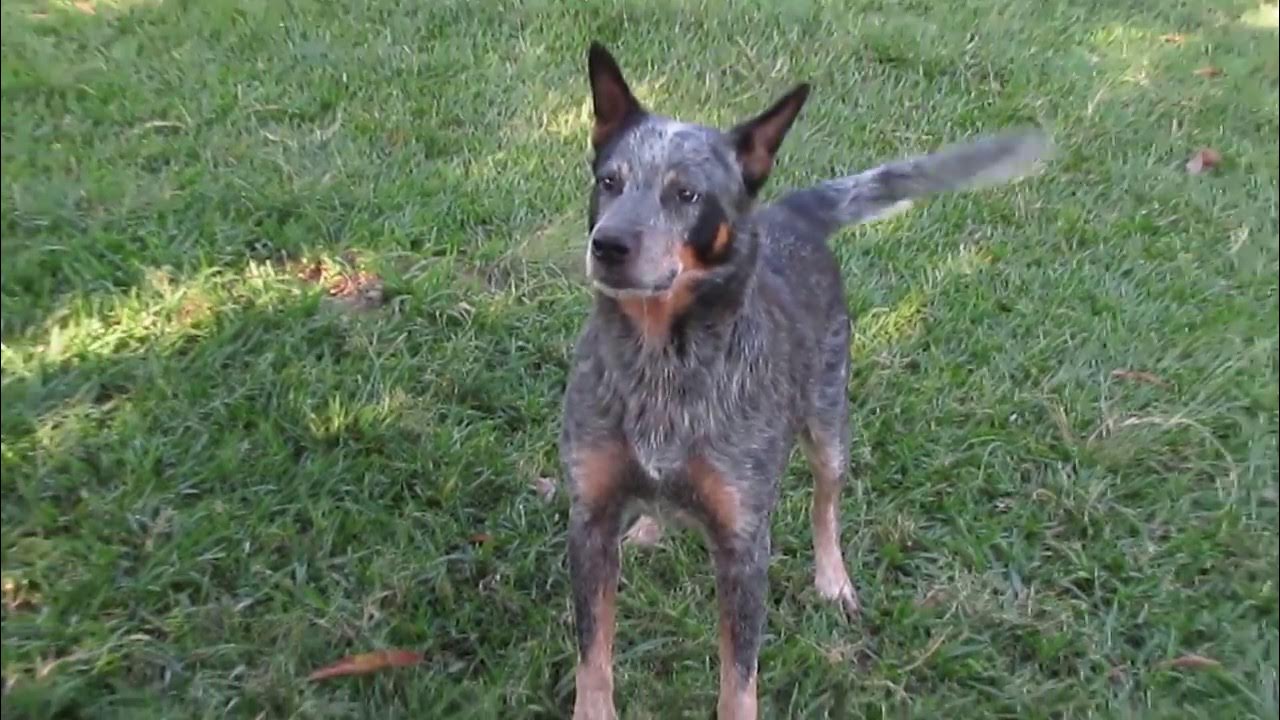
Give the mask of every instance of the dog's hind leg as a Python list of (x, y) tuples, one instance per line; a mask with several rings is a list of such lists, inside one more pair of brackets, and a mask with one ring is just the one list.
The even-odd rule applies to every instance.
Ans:
[(840, 494), (846, 480), (849, 455), (849, 403), (846, 389), (849, 371), (848, 328), (845, 320), (832, 332), (824, 351), (818, 380), (814, 387), (811, 411), (799, 440), (815, 479), (814, 497), (811, 518), (815, 558), (815, 586), (821, 596), (838, 604), (845, 614), (851, 617), (860, 613), (859, 599), (844, 562), (840, 535)]

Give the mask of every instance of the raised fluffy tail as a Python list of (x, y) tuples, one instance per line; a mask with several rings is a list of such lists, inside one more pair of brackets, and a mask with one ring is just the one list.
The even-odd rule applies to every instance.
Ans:
[(1039, 162), (1051, 154), (1052, 144), (1048, 136), (1038, 129), (1006, 132), (944, 147), (935, 152), (893, 161), (860, 173), (831, 180), (786, 195), (776, 204), (832, 230), (850, 224), (866, 222), (900, 212), (910, 207), (913, 200), (942, 192), (970, 190), (1008, 182), (1031, 173)]

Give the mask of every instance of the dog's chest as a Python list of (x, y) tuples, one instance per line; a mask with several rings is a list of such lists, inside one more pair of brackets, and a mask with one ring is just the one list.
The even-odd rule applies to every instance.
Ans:
[(653, 480), (660, 482), (678, 476), (699, 444), (718, 444), (722, 438), (732, 436), (737, 426), (744, 421), (742, 402), (744, 396), (739, 369), (722, 361), (702, 364), (650, 358), (648, 362), (638, 363), (620, 378), (624, 380), (619, 397), (622, 407), (622, 426), (637, 460)]

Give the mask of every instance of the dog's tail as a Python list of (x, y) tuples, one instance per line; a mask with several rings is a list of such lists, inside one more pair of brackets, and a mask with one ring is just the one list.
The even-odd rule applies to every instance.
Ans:
[(778, 204), (833, 231), (841, 226), (866, 222), (898, 213), (909, 208), (914, 200), (944, 192), (970, 190), (1008, 182), (1029, 174), (1053, 151), (1049, 136), (1040, 130), (1020, 130), (1006, 132), (944, 147), (932, 153), (895, 160), (857, 174), (834, 179), (785, 195)]

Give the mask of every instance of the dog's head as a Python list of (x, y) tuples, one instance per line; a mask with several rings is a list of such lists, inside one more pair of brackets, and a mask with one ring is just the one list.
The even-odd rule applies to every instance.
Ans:
[(588, 275), (599, 291), (618, 298), (660, 296), (685, 283), (727, 271), (746, 249), (735, 235), (735, 222), (746, 212), (771, 171), (775, 155), (807, 97), (809, 85), (799, 85), (762, 114), (727, 131), (681, 122), (647, 112), (634, 97), (614, 59), (602, 46), (593, 43), (587, 56), (594, 111), (592, 134), (595, 184), (591, 195), (587, 260)]

